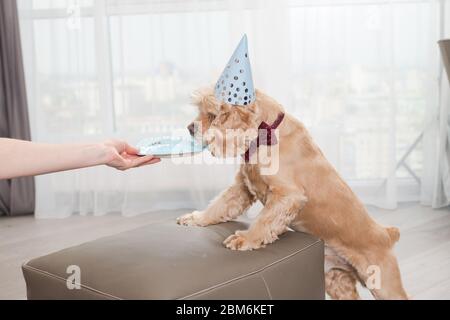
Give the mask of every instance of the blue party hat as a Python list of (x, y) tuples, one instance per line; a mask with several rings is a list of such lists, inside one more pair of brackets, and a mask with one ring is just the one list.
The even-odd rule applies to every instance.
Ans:
[(215, 90), (215, 95), (218, 100), (230, 105), (245, 106), (252, 104), (256, 100), (256, 96), (253, 81), (251, 66), (249, 56), (247, 36), (245, 34), (230, 60), (225, 70), (216, 85)]

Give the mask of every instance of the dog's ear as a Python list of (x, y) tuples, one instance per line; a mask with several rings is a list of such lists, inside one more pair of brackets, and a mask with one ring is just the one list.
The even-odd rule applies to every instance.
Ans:
[(284, 110), (283, 106), (276, 101), (276, 100), (265, 94), (261, 91), (260, 90), (256, 90), (256, 100), (253, 104), (249, 106), (249, 110), (252, 110), (255, 114), (259, 114), (263, 112), (265, 111), (263, 110), (270, 110), (280, 112), (284, 112)]
[(221, 104), (220, 107), (220, 112), (225, 113), (225, 112), (229, 112), (230, 111), (232, 107), (230, 105), (226, 104)]
[(235, 109), (240, 118), (242, 122), (249, 126), (255, 125), (254, 124), (254, 122), (257, 117), (256, 116), (256, 107), (251, 106), (247, 106), (243, 107), (241, 106), (237, 106), (239, 107), (235, 107)]
[(250, 117), (250, 112), (248, 108), (237, 107), (236, 110), (240, 117), (241, 121), (247, 124), (249, 123)]
[(246, 111), (252, 114), (255, 114), (257, 110), (257, 101), (256, 101), (251, 104), (245, 107)]

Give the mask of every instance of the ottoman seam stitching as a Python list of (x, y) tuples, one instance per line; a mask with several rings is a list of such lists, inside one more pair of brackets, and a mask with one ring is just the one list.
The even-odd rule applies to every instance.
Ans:
[[(67, 279), (65, 279), (57, 275), (39, 269), (25, 264), (23, 267), (25, 269), (36, 272), (59, 281), (66, 282)], [(103, 292), (90, 287), (82, 284), (79, 284), (81, 287), (89, 291), (102, 295), (106, 297), (111, 298), (118, 300), (122, 300), (122, 299), (113, 295), (106, 293)]]
[(232, 283), (246, 278), (250, 276), (255, 275), (264, 271), (273, 266), (289, 259), (304, 251), (305, 251), (318, 244), (323, 242), (321, 240), (317, 240), (317, 241), (313, 243), (308, 246), (297, 251), (272, 263), (271, 263), (266, 266), (254, 271), (248, 273), (223, 282), (221, 283), (188, 295), (182, 298), (176, 300), (185, 300), (199, 295)]
[(267, 291), (270, 300), (273, 300), (273, 298), (270, 290), (265, 278), (264, 277), (263, 273), (262, 275), (261, 273), (261, 277), (263, 281)]

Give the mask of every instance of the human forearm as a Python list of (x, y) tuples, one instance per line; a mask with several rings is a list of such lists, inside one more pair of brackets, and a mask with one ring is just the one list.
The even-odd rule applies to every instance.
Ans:
[(89, 167), (108, 163), (112, 156), (111, 148), (103, 144), (63, 144), (59, 145), (53, 144), (40, 144), (17, 140), (7, 139), (0, 138), (0, 179), (7, 179), (15, 177), (29, 176)]

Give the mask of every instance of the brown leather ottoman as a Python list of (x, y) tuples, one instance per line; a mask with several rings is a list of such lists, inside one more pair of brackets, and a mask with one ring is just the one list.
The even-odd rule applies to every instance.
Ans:
[[(23, 266), (23, 270), (29, 299), (224, 299), (324, 299), (324, 248), (322, 242), (308, 235), (290, 232), (274, 244), (262, 250), (250, 252), (236, 252), (225, 249), (222, 244), (223, 240), (237, 230), (247, 228), (245, 224), (237, 222), (204, 228), (194, 228), (180, 227), (172, 220), (150, 225), (128, 232), (98, 240), (30, 261)], [(79, 266), (81, 288), (69, 290), (66, 279), (70, 276), (67, 272), (69, 266)]]

